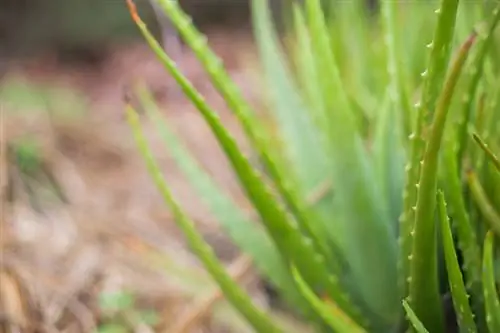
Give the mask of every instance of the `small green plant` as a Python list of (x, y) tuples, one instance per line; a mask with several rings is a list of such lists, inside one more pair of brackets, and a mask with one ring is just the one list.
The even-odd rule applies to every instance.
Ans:
[[(496, 27), (500, 18), (500, 5), (452, 0), (421, 2), (380, 1), (381, 13), (374, 18), (368, 15), (362, 1), (336, 2), (327, 20), (319, 0), (307, 0), (302, 7), (292, 2), (293, 24), (292, 43), (282, 47), (273, 26), (267, 0), (252, 0), (253, 26), (265, 78), (267, 97), (280, 139), (278, 144), (243, 97), (201, 35), (175, 1), (158, 1), (211, 77), (213, 83), (241, 124), (267, 172), (263, 174), (252, 165), (217, 116), (151, 35), (129, 0), (132, 16), (155, 54), (200, 112), (220, 144), (247, 195), (257, 211), (259, 221), (252, 221), (214, 182), (187, 151), (160, 114), (146, 88), (139, 85), (136, 90), (150, 120), (156, 124), (168, 148), (195, 189), (211, 209), (234, 242), (252, 258), (258, 271), (276, 287), (281, 297), (318, 332), (490, 332), (500, 332), (500, 305), (494, 268), (498, 261), (494, 244), (500, 233), (500, 175), (498, 164), (500, 117), (500, 89)], [(172, 195), (143, 134), (137, 112), (129, 105), (126, 112), (136, 141), (152, 177), (190, 245), (227, 298), (257, 332), (288, 332), (272, 317), (253, 304), (250, 298), (231, 278)], [(451, 295), (458, 330), (446, 325), (443, 302), (445, 293)], [(326, 183), (333, 187), (313, 203), (307, 197)]]
[(23, 190), (27, 197), (32, 207), (39, 212), (44, 212), (42, 201), (68, 202), (64, 192), (52, 171), (49, 167), (42, 150), (36, 139), (30, 136), (25, 136), (13, 140), (8, 145), (9, 177), (11, 181), (10, 188), (11, 195), (14, 197), (16, 192)]
[(137, 309), (134, 294), (124, 291), (113, 293), (104, 293), (100, 295), (99, 302), (99, 306), (102, 316), (102, 323), (98, 328), (96, 333), (116, 333), (129, 332), (131, 328), (133, 328), (142, 323), (151, 326), (157, 325), (159, 321), (159, 315), (154, 311)]
[(48, 112), (51, 116), (60, 120), (72, 120), (85, 114), (88, 102), (81, 93), (74, 89), (53, 84), (43, 84), (27, 82), (26, 78), (15, 77), (7, 77), (0, 85), (0, 100), (3, 108), (8, 116), (38, 116), (37, 112)]

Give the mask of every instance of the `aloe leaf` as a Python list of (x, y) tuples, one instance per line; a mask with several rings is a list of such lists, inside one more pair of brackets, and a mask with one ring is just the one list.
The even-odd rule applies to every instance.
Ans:
[[(440, 6), (436, 12), (438, 16), (438, 21), (435, 30), (433, 39), (428, 45), (431, 51), (430, 58), (426, 70), (422, 73), (423, 81), (423, 89), (421, 99), (416, 105), (416, 119), (412, 120), (413, 126), (413, 132), (410, 136), (410, 160), (406, 167), (406, 183), (403, 196), (404, 205), (402, 214), (400, 218), (400, 264), (400, 274), (406, 281), (410, 275), (410, 268), (411, 264), (409, 259), (412, 252), (413, 240), (411, 234), (415, 227), (415, 212), (414, 208), (417, 201), (417, 185), (419, 181), (422, 157), (425, 147), (424, 129), (427, 129), (428, 124), (427, 117), (435, 108), (437, 98), (445, 76), (450, 56), (450, 49), (453, 39), (458, 4), (458, 0), (440, 0)], [(407, 282), (402, 287), (402, 293), (407, 294)]]
[(475, 133), (472, 134), (473, 138), (479, 146), (484, 152), (488, 157), (497, 170), (499, 173), (500, 171), (500, 161), (496, 155), (489, 149), (487, 144)]
[[(267, 64), (266, 71), (272, 79), (269, 83), (273, 86), (272, 92), (276, 91), (274, 98), (279, 98), (279, 103), (271, 110), (276, 110), (278, 117), (278, 125), (282, 130), (287, 151), (291, 162), (288, 167), (295, 168), (303, 187), (305, 191), (309, 191), (319, 185), (326, 177), (328, 164), (317, 133), (307, 112), (302, 111), (303, 103), (296, 89), (287, 85), (291, 80), (283, 66), (270, 68)], [(251, 142), (263, 159), (272, 177), (280, 177), (280, 182), (284, 182), (284, 170), (279, 170), (276, 159), (270, 155), (266, 135), (261, 125), (250, 106), (245, 100), (240, 90), (230, 78), (221, 61), (207, 45), (206, 38), (202, 36), (190, 22), (190, 18), (182, 10), (177, 2), (172, 1), (158, 0), (161, 6), (181, 35), (193, 51), (211, 78), (214, 85), (224, 98), (230, 108), (242, 124), (245, 131)], [(267, 6), (262, 6), (254, 14), (258, 23), (256, 29), (262, 29), (269, 43), (276, 44), (271, 28), (263, 21), (270, 21)], [(277, 61), (284, 62), (282, 57), (269, 59), (275, 62)], [(272, 45), (273, 51), (276, 51), (276, 46)], [(294, 91), (293, 96), (288, 93)], [(293, 115), (289, 110), (294, 110)], [(264, 62), (268, 59), (264, 56)], [(300, 132), (300, 137), (296, 134)]]
[[(294, 58), (297, 62), (298, 79), (305, 96), (311, 117), (323, 142), (328, 140), (326, 110), (319, 79), (321, 72), (316, 63), (317, 56), (313, 51), (313, 42), (302, 10), (296, 2), (293, 6), (295, 29), (297, 37), (297, 44)], [(296, 115), (288, 111), (293, 108), (299, 114), (306, 111), (304, 108), (298, 109), (290, 104), (290, 99), (300, 95), (292, 86), (289, 77), (284, 70), (280, 70), (284, 65), (276, 46), (269, 42), (269, 34), (263, 33), (270, 28), (268, 27), (256, 36), (262, 35), (259, 44), (264, 66), (271, 85), (282, 89), (276, 89), (274, 108), (275, 112), (283, 118), (290, 117), (300, 127), (302, 122)], [(322, 201), (317, 204), (315, 209), (320, 216), (322, 223), (326, 224), (325, 234), (337, 244), (342, 238), (336, 227), (336, 223), (332, 219), (332, 212), (331, 195), (327, 195)], [(296, 135), (299, 131), (290, 131), (289, 140), (303, 140), (301, 136)]]
[(458, 237), (458, 246), (462, 252), (464, 258), (463, 267), (466, 276), (467, 286), (470, 291), (475, 311), (479, 315), (484, 310), (481, 281), (481, 253), (475, 229), (471, 222), (471, 219), (464, 199), (461, 180), (458, 171), (456, 156), (455, 145), (451, 142), (446, 142), (444, 149), (443, 162), (443, 178), (444, 192), (449, 208), (449, 213), (453, 221), (453, 225)]
[[(401, 128), (397, 123), (396, 118), (397, 111), (390, 99), (380, 108), (375, 129), (375, 135), (373, 145), (374, 164), (380, 186), (383, 191), (385, 203), (389, 210), (390, 216), (387, 222), (391, 227), (395, 236), (397, 235), (397, 221), (402, 209), (403, 202), (401, 194), (403, 190), (404, 182), (404, 174), (405, 154), (402, 138)], [(387, 95), (390, 95), (389, 90)]]
[[(485, 133), (487, 129), (485, 125), (487, 114), (487, 110), (485, 110), (486, 96), (484, 92), (479, 96), (476, 111), (476, 116), (474, 122), (474, 132), (472, 136), (476, 133)], [(484, 170), (486, 159), (485, 155), (480, 147), (476, 145), (470, 147), (469, 157), (475, 170)]]
[(453, 238), (443, 193), (439, 190), (438, 197), (438, 207), (441, 225), (445, 258), (450, 288), (454, 306), (457, 316), (458, 324), (461, 330), (465, 332), (473, 333), (478, 331), (475, 323), (473, 314), (469, 304), (469, 295), (467, 294), (459, 264), (456, 254)]
[[(317, 70), (316, 65), (315, 56), (310, 35), (303, 12), (297, 3), (293, 3), (293, 13), (297, 43), (296, 57), (297, 62), (298, 78), (309, 106), (312, 118), (318, 128), (324, 128), (326, 121), (326, 112), (321, 90), (319, 83), (319, 76), (321, 72)], [(325, 141), (326, 130), (322, 130), (320, 133)], [(267, 67), (271, 67), (270, 63)], [(269, 59), (265, 57), (263, 59)]]
[[(284, 147), (292, 147), (292, 164), (286, 164), (271, 151), (272, 146), (266, 132), (237, 87), (224, 69), (220, 60), (209, 48), (204, 37), (200, 34), (190, 22), (190, 18), (182, 11), (177, 2), (166, 1), (162, 0), (159, 3), (200, 61), (211, 78), (215, 86), (243, 126), (245, 132), (262, 159), (269, 174), (274, 181), (279, 193), (283, 197), (295, 216), (299, 227), (312, 241), (311, 246), (314, 250), (323, 255), (330, 262), (334, 262), (332, 253), (327, 245), (326, 233), (323, 225), (311, 222), (316, 218), (312, 211), (306, 208), (305, 199), (300, 194), (300, 186), (306, 192), (311, 190), (327, 177), (325, 164), (322, 168), (322, 162), (327, 161), (324, 153), (321, 149), (320, 142), (314, 142), (315, 130), (309, 125), (310, 121), (307, 117), (307, 113), (301, 112), (292, 116), (287, 108), (286, 118), (280, 119), (279, 124), (285, 124), (287, 128), (292, 130), (286, 138), (290, 144)], [(299, 186), (294, 173), (288, 165), (303, 166), (304, 170), (298, 170), (303, 183)], [(256, 11), (256, 17), (269, 20), (268, 13), (264, 11), (260, 12)], [(266, 35), (270, 37), (272, 32), (269, 28)], [(299, 130), (302, 135), (300, 139), (296, 134)], [(309, 132), (310, 141), (304, 140)], [(265, 10), (267, 6), (262, 6), (260, 10)], [(291, 98), (286, 96), (287, 101)], [(306, 141), (307, 147), (303, 146)], [(308, 163), (307, 167), (303, 163)]]
[(190, 246), (204, 265), (207, 270), (217, 282), (227, 298), (231, 303), (247, 320), (258, 332), (284, 332), (269, 319), (268, 315), (253, 305), (251, 298), (245, 292), (230, 276), (225, 270), (224, 266), (217, 258), (213, 251), (205, 241), (201, 235), (196, 229), (192, 220), (185, 214), (172, 195), (158, 165), (155, 160), (140, 127), (139, 116), (131, 106), (127, 106), (127, 119), (132, 129), (134, 137), (142, 156), (146, 163), (148, 170), (160, 192), (164, 200), (171, 210), (180, 229), (183, 231)]
[(494, 267), (494, 234), (490, 231), (488, 231), (485, 239), (483, 257), (483, 280), (484, 294), (486, 309), (486, 317), (489, 333), (500, 332), (500, 302), (496, 286)]
[(500, 216), (487, 197), (485, 192), (478, 179), (475, 173), (471, 171), (468, 174), (468, 181), (472, 194), (472, 196), (485, 220), (488, 224), (489, 228), (499, 236), (500, 236)]
[[(265, 152), (265, 147), (260, 150), (271, 175), (290, 208), (297, 218), (300, 226), (315, 242), (327, 258), (332, 256), (326, 244), (333, 239), (333, 247), (338, 248), (338, 240), (332, 237), (326, 237), (326, 235), (335, 235), (335, 231), (327, 232), (332, 225), (326, 225), (324, 210), (326, 205), (320, 203), (315, 210), (321, 212), (324, 223), (319, 223), (319, 215), (312, 211), (306, 212), (302, 201), (299, 196), (299, 189), (306, 192), (315, 187), (326, 178), (330, 178), (328, 169), (329, 163), (322, 145), (324, 137), (317, 135), (317, 128), (315, 128), (299, 92), (293, 82), (277, 40), (275, 32), (272, 27), (267, 0), (252, 1), (255, 34), (268, 85), (272, 87), (270, 96), (274, 106), (272, 109), (277, 119), (278, 126), (286, 144), (285, 148), (289, 149), (287, 162), (301, 166), (297, 173), (300, 180), (300, 186), (294, 186), (290, 180), (291, 174), (286, 172), (288, 165), (277, 165), (277, 161), (272, 161), (271, 154)], [(306, 167), (305, 163), (310, 163)], [(290, 110), (294, 110), (293, 114)]]
[(462, 117), (458, 125), (457, 133), (459, 142), (459, 148), (457, 156), (460, 165), (461, 165), (463, 156), (465, 151), (468, 140), (468, 129), (471, 119), (474, 102), (474, 98), (481, 78), (483, 74), (483, 69), (486, 56), (493, 42), (494, 33), (500, 19), (500, 5), (497, 5), (493, 13), (489, 27), (488, 32), (482, 41), (481, 46), (478, 52), (470, 70), (471, 72), (471, 79), (468, 88), (462, 101), (462, 109), (463, 107)]
[(340, 309), (333, 302), (327, 303), (324, 302), (316, 296), (314, 292), (309, 288), (307, 284), (303, 279), (297, 269), (292, 265), (291, 271), (298, 288), (307, 300), (316, 311), (331, 328), (337, 332), (368, 333), (365, 329), (360, 326), (351, 318)]
[[(349, 86), (354, 87), (362, 87), (368, 84), (365, 80), (368, 74), (374, 71), (368, 71), (364, 68), (370, 59), (370, 52), (366, 52), (370, 39), (366, 32), (370, 23), (366, 18), (368, 17), (366, 2), (361, 0), (355, 0), (347, 2), (337, 2), (335, 8), (331, 8), (335, 11), (333, 22), (338, 24), (332, 25), (330, 36), (337, 40), (334, 47), (338, 62), (339, 69), (348, 68), (343, 71), (342, 76), (346, 85), (346, 90), (349, 90)], [(328, 26), (332, 23), (327, 22)]]
[[(372, 311), (391, 324), (398, 320), (398, 313), (400, 308), (398, 296), (394, 291), (394, 286), (397, 282), (397, 272), (395, 264), (397, 257), (397, 247), (393, 234), (392, 227), (387, 222), (389, 215), (380, 192), (359, 132), (359, 128), (341, 79), (335, 57), (332, 50), (330, 37), (319, 0), (310, 0), (305, 4), (314, 52), (316, 56), (318, 70), (324, 74), (320, 76), (323, 98), (326, 104), (329, 141), (328, 153), (333, 164), (332, 179), (336, 192), (335, 200), (338, 204), (338, 214), (344, 218), (338, 226), (341, 238), (341, 248), (345, 250), (346, 256), (361, 294)], [(367, 275), (368, 270), (371, 274)]]
[(249, 254), (258, 270), (280, 290), (299, 307), (300, 297), (289, 274), (288, 269), (284, 263), (272, 240), (262, 227), (250, 219), (215, 183), (208, 173), (201, 167), (169, 127), (164, 118), (156, 106), (151, 95), (143, 85), (138, 85), (135, 90), (148, 116), (155, 125), (164, 142), (183, 173), (202, 199), (209, 207), (223, 228), (231, 238), (245, 253)]
[(403, 306), (408, 317), (412, 325), (416, 331), (418, 333), (429, 333), (429, 331), (425, 328), (423, 324), (418, 318), (406, 300), (403, 300)]
[[(400, 121), (402, 126), (395, 126), (394, 128), (404, 128), (404, 134), (409, 135), (411, 132), (411, 118), (410, 111), (406, 102), (404, 99), (405, 93), (403, 84), (401, 81), (402, 76), (401, 61), (402, 57), (400, 56), (396, 47), (397, 36), (396, 19), (398, 1), (381, 1), (381, 7), (382, 21), (384, 28), (384, 39), (387, 52), (387, 69), (389, 77), (389, 83), (388, 90), (391, 103), (397, 111), (394, 122), (395, 125)], [(402, 113), (403, 117), (398, 116)], [(403, 135), (403, 133), (398, 133), (396, 134)]]
[[(340, 286), (338, 278), (330, 273), (325, 257), (316, 251), (315, 242), (301, 233), (297, 222), (285, 209), (281, 203), (272, 193), (270, 188), (262, 179), (262, 174), (255, 170), (239, 148), (235, 140), (221, 123), (216, 112), (209, 107), (201, 95), (195, 90), (193, 86), (175, 66), (175, 62), (164, 53), (160, 45), (149, 32), (146, 26), (137, 14), (135, 10), (131, 5), (131, 12), (134, 20), (160, 61), (177, 82), (197, 109), (212, 131), (229, 160), (244, 190), (257, 211), (267, 231), (273, 239), (284, 261), (288, 262), (292, 259), (306, 280), (314, 289), (325, 293), (338, 302), (341, 308), (361, 321), (362, 318)], [(161, 5), (165, 8), (173, 9), (174, 14), (178, 8), (169, 3), (162, 1)]]
[(423, 159), (422, 170), (418, 186), (413, 243), (410, 271), (410, 304), (425, 326), (433, 332), (443, 332), (444, 328), (443, 316), (438, 285), (438, 277), (436, 263), (437, 252), (435, 220), (436, 195), (438, 168), (438, 158), (450, 103), (456, 84), (461, 73), (463, 66), (475, 39), (474, 33), (462, 46), (453, 64), (441, 95), (439, 99), (427, 142)]

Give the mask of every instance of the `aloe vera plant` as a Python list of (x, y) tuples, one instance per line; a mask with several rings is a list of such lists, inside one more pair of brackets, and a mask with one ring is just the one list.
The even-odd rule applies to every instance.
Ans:
[[(173, 133), (144, 86), (138, 85), (136, 91), (149, 119), (155, 123), (169, 153), (174, 157), (188, 180), (234, 242), (251, 258), (264, 279), (276, 288), (280, 297), (306, 322), (319, 332), (498, 332), (500, 328), (500, 304), (494, 267), (498, 260), (494, 245), (500, 233), (500, 163), (495, 154), (500, 151), (499, 82), (494, 50), (500, 6), (449, 0), (418, 2), (381, 1), (381, 13), (370, 17), (360, 1), (333, 3), (327, 16), (319, 0), (308, 0), (302, 5), (292, 3), (291, 43), (283, 47), (273, 25), (267, 0), (252, 0), (253, 27), (268, 94), (266, 96), (280, 143), (245, 99), (207, 43), (175, 1), (161, 0), (157, 2), (195, 54), (240, 124), (264, 167), (253, 166), (213, 110), (152, 36), (129, 0), (132, 17), (157, 57), (187, 95), (211, 129), (258, 216), (248, 216), (211, 178)], [(288, 332), (281, 323), (254, 304), (249, 296), (232, 280), (171, 193), (141, 129), (141, 118), (130, 104), (126, 111), (134, 137), (156, 184), (195, 253), (232, 304), (256, 332)], [(455, 325), (448, 325), (442, 299), (450, 293), (456, 318)], [(325, 184), (332, 184), (319, 196), (310, 197)], [(404, 29), (420, 31), (416, 34), (403, 34)], [(422, 76), (414, 75), (422, 64)], [(364, 50), (350, 55), (351, 50)]]

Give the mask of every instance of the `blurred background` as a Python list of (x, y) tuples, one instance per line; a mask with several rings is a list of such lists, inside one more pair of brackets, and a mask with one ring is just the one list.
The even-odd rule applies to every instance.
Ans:
[[(139, 158), (124, 116), (124, 92), (133, 80), (140, 79), (150, 88), (166, 116), (180, 136), (219, 183), (247, 206), (224, 157), (208, 129), (147, 46), (130, 17), (124, 0), (0, 0), (0, 174), (1, 215), (0, 262), (0, 332), (251, 332), (220, 297), (213, 283), (189, 251)], [(207, 35), (211, 47), (222, 58), (228, 71), (250, 101), (259, 109), (263, 104), (250, 28), (249, 0), (181, 0), (182, 6), (194, 19), (195, 25)], [(248, 263), (220, 233), (214, 220), (186, 184), (158, 138), (152, 137), (155, 152), (163, 166), (166, 177), (178, 198), (231, 271), (263, 306), (269, 306), (269, 298)], [(181, 56), (184, 70), (240, 141), (245, 144), (239, 129), (222, 100), (211, 87), (191, 52), (185, 48)], [(157, 36), (162, 35), (148, 0), (135, 0), (141, 16)]]
[[(131, 19), (125, 0), (0, 0), (0, 332), (90, 332), (245, 333), (253, 332), (223, 299), (214, 284), (189, 249), (152, 181), (139, 154), (124, 115), (125, 97), (133, 82), (140, 80), (148, 87), (172, 128), (217, 183), (251, 215), (252, 211), (210, 130), (151, 51)], [(222, 60), (231, 77), (257, 112), (266, 113), (265, 91), (251, 29), (250, 0), (180, 0), (181, 5), (192, 18), (195, 26), (208, 36), (208, 45)], [(248, 262), (222, 233), (215, 219), (189, 186), (151, 123), (144, 119), (142, 124), (171, 189), (176, 197), (235, 278), (247, 289), (258, 304), (284, 319), (299, 332), (310, 332), (294, 320)], [(361, 26), (348, 7), (332, 29), (338, 37), (334, 41), (346, 87), (361, 108), (373, 115), (385, 90), (384, 46), (376, 20)], [(435, 2), (408, 2), (398, 20), (401, 26), (418, 28), (405, 30), (398, 45), (408, 69), (409, 82), (419, 84), (426, 57), (425, 48), (433, 28)], [(167, 53), (172, 52), (185, 74), (202, 94), (236, 138), (242, 149), (251, 154), (240, 127), (188, 48), (175, 53), (176, 44), (165, 46)], [(149, 0), (135, 0), (140, 16), (159, 40), (175, 37), (175, 30), (162, 31)], [(269, 0), (279, 27), (284, 33), (287, 0)], [(466, 37), (470, 31), (466, 21), (460, 33)], [(333, 7), (356, 3), (340, 0)], [(367, 4), (375, 11), (374, 0), (367, 0)], [(372, 58), (362, 54), (371, 47)]]

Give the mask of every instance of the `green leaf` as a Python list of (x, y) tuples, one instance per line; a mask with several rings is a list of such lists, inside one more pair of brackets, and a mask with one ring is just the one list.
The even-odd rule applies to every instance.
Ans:
[[(298, 80), (313, 120), (317, 128), (323, 129), (320, 133), (324, 141), (326, 138), (326, 132), (324, 129), (326, 118), (325, 102), (322, 97), (322, 93), (319, 79), (321, 74), (317, 69), (316, 64), (316, 58), (313, 52), (313, 46), (310, 34), (303, 11), (298, 3), (293, 3), (293, 18), (297, 42), (296, 48), (294, 48), (294, 52), (298, 74)], [(269, 50), (266, 54), (261, 57), (264, 59), (264, 66), (267, 62), (267, 72), (276, 70), (270, 60), (270, 47), (265, 48), (261, 41), (261, 52), (264, 54), (267, 48)], [(275, 103), (278, 108), (281, 104), (285, 110), (285, 103), (290, 103), (288, 99), (282, 98), (284, 100), (279, 103)], [(283, 94), (275, 93), (276, 96), (289, 97), (284, 90)], [(272, 79), (277, 80), (277, 75), (268, 74)], [(288, 84), (288, 81), (284, 81)]]
[(412, 325), (415, 329), (417, 333), (429, 333), (429, 331), (425, 328), (423, 324), (418, 318), (406, 300), (403, 300), (403, 306)]
[(422, 166), (422, 171), (418, 185), (413, 244), (410, 271), (410, 300), (412, 307), (427, 328), (436, 333), (444, 331), (444, 323), (438, 284), (438, 277), (436, 263), (437, 252), (435, 218), (436, 198), (439, 153), (449, 107), (456, 85), (466, 59), (475, 39), (474, 33), (462, 46), (451, 68), (450, 73), (438, 102), (432, 125), (426, 145)]
[[(330, 221), (324, 213), (321, 217), (318, 211), (321, 207), (316, 206), (314, 210), (308, 210), (300, 193), (307, 193), (329, 178), (328, 161), (321, 139), (309, 116), (298, 91), (293, 83), (280, 48), (271, 20), (267, 0), (252, 2), (252, 10), (254, 21), (254, 26), (257, 42), (265, 70), (267, 83), (270, 87), (272, 105), (278, 128), (283, 136), (284, 147), (288, 152), (288, 158), (283, 161), (275, 158), (276, 152), (271, 152), (267, 147), (266, 142), (254, 143), (258, 148), (271, 177), (297, 221), (301, 231), (312, 240), (316, 251), (322, 255), (332, 267), (331, 272), (338, 275), (339, 265), (335, 256), (338, 252), (338, 243), (329, 236), (334, 235), (334, 231), (328, 231), (331, 227)], [(286, 172), (294, 165), (300, 167), (294, 172)], [(329, 245), (334, 248), (332, 252)], [(253, 125), (248, 128), (257, 127)], [(289, 112), (294, 109), (294, 113)]]
[[(299, 53), (301, 62), (299, 67), (307, 77), (303, 77), (306, 86), (304, 94), (297, 88), (289, 69), (286, 65), (287, 61), (281, 49), (271, 22), (267, 1), (259, 2), (252, 2), (252, 9), (254, 26), (254, 32), (266, 82), (266, 87), (269, 87), (267, 95), (270, 103), (270, 111), (276, 120), (280, 136), (283, 141), (289, 167), (295, 170), (299, 180), (300, 188), (305, 191), (310, 191), (330, 176), (329, 169), (330, 165), (324, 146), (326, 137), (324, 131), (317, 131), (324, 122), (324, 103), (321, 96), (317, 80), (319, 75), (314, 66), (314, 58), (311, 48), (307, 49), (307, 45), (312, 45), (307, 29), (304, 25), (303, 19), (297, 6), (294, 7), (299, 34), (299, 42), (303, 44)], [(309, 96), (309, 110), (305, 105)]]
[(118, 323), (107, 323), (102, 325), (97, 329), (97, 333), (128, 333), (129, 331), (129, 329), (123, 325)]
[(484, 152), (495, 167), (496, 168), (499, 173), (500, 171), (500, 161), (496, 155), (488, 148), (488, 146), (477, 134), (473, 133), (473, 138), (475, 141)]
[(109, 312), (114, 312), (131, 309), (134, 305), (135, 299), (132, 293), (126, 292), (116, 292), (112, 293), (103, 293), (99, 295), (99, 306), (102, 311)]
[[(311, 223), (315, 216), (306, 207), (305, 198), (300, 195), (294, 173), (290, 172), (290, 168), (271, 151), (272, 145), (262, 126), (255, 116), (248, 103), (244, 100), (240, 91), (224, 69), (220, 60), (208, 47), (205, 39), (190, 23), (189, 18), (180, 8), (176, 2), (160, 1), (160, 4), (175, 26), (199, 59), (216, 87), (241, 123), (246, 134), (264, 162), (266, 168), (274, 182), (274, 184), (294, 215), (295, 219), (300, 230), (307, 237), (309, 250), (315, 253), (328, 262), (333, 262), (333, 255), (327, 246), (325, 229), (319, 223)], [(211, 121), (213, 116), (207, 117), (207, 113), (200, 110), (210, 127), (228, 139), (228, 136), (215, 128), (220, 126)], [(301, 127), (296, 127), (294, 133), (299, 130), (305, 134), (307, 122), (303, 117)], [(311, 151), (319, 145), (313, 142), (305, 149), (301, 149), (300, 152)], [(331, 284), (325, 275), (321, 279), (338, 293), (339, 289)], [(329, 265), (323, 265), (323, 272), (328, 273), (336, 273), (329, 269)], [(260, 12), (255, 16), (266, 19), (266, 12)], [(319, 179), (314, 187), (326, 178), (319, 173)], [(316, 157), (324, 160), (324, 155), (321, 151)], [(311, 169), (313, 166), (309, 165), (308, 176), (314, 173)], [(291, 165), (299, 165), (302, 157), (297, 160)], [(305, 238), (298, 235), (297, 239), (304, 243)], [(242, 169), (236, 171), (241, 180)], [(251, 200), (255, 200), (255, 194), (249, 195)], [(236, 161), (228, 154), (232, 164)], [(242, 156), (237, 149), (232, 152)], [(322, 276), (318, 270), (316, 276)], [(281, 253), (289, 255), (290, 251)], [(314, 164), (319, 167), (320, 162)], [(276, 234), (274, 238), (281, 237)], [(223, 143), (223, 149), (227, 151)], [(240, 160), (246, 162), (246, 158)], [(310, 131), (312, 135), (315, 131)]]
[(302, 299), (296, 288), (287, 268), (270, 237), (260, 225), (250, 219), (237, 205), (233, 200), (221, 190), (210, 176), (199, 164), (171, 129), (154, 102), (151, 94), (142, 84), (137, 86), (135, 90), (149, 118), (155, 125), (170, 153), (189, 182), (194, 188), (202, 200), (206, 203), (230, 238), (246, 253), (251, 257), (257, 268), (275, 286), (284, 293), (286, 299), (290, 300), (299, 307)]
[(461, 180), (459, 176), (454, 142), (446, 142), (444, 147), (443, 164), (443, 180), (444, 192), (449, 208), (449, 214), (452, 219), (454, 228), (457, 234), (458, 240), (458, 246), (462, 252), (464, 258), (463, 267), (465, 273), (467, 284), (471, 294), (473, 306), (476, 313), (479, 317), (484, 310), (483, 296), (481, 282), (481, 252), (475, 228), (471, 221), (470, 214), (467, 209), (465, 199), (461, 192), (463, 192)]
[[(425, 149), (425, 142), (423, 137), (424, 129), (427, 129), (429, 116), (434, 110), (441, 86), (445, 78), (450, 56), (450, 50), (453, 38), (458, 5), (458, 0), (440, 0), (440, 6), (436, 12), (438, 16), (438, 20), (432, 41), (427, 45), (432, 49), (426, 69), (422, 74), (423, 81), (422, 96), (416, 105), (416, 119), (412, 119), (413, 131), (410, 137), (410, 160), (406, 167), (406, 183), (403, 196), (404, 200), (403, 212), (400, 218), (400, 261), (399, 265), (400, 275), (404, 277), (404, 281), (408, 281), (410, 274), (410, 260), (413, 244), (413, 239), (411, 235), (415, 227), (415, 205), (417, 201), (417, 185), (419, 181), (422, 157)], [(407, 287), (406, 282), (402, 287), (403, 294), (407, 294)]]
[[(347, 313), (356, 315), (360, 318), (359, 312), (352, 304), (349, 298), (343, 291), (336, 276), (332, 275), (329, 268), (325, 263), (325, 257), (316, 251), (317, 247), (313, 239), (307, 237), (300, 232), (298, 223), (285, 209), (281, 203), (272, 193), (270, 188), (262, 179), (262, 175), (256, 171), (240, 150), (235, 140), (221, 123), (216, 112), (208, 106), (202, 96), (195, 90), (193, 86), (180, 72), (177, 68), (174, 61), (165, 54), (159, 44), (149, 32), (145, 24), (140, 19), (132, 8), (133, 17), (150, 46), (166, 69), (174, 78), (200, 113), (203, 118), (209, 126), (229, 160), (242, 186), (250, 200), (258, 212), (264, 225), (276, 244), (284, 261), (293, 260), (309, 284), (318, 290), (324, 292), (332, 298), (338, 300), (339, 304)], [(162, 1), (161, 5), (171, 16), (176, 25), (180, 23), (184, 29), (188, 23), (186, 17), (174, 17), (180, 14), (180, 10), (175, 3)]]
[[(387, 70), (389, 78), (388, 92), (391, 106), (397, 111), (393, 120), (394, 128), (402, 128), (404, 132), (396, 134), (402, 135), (404, 134), (409, 135), (411, 132), (411, 120), (410, 109), (408, 103), (404, 98), (406, 94), (403, 83), (401, 80), (403, 75), (401, 65), (402, 56), (400, 55), (396, 46), (398, 31), (396, 25), (397, 5), (398, 1), (381, 1), (381, 12), (382, 22), (384, 29), (384, 35), (385, 45), (387, 49)], [(399, 117), (401, 112), (404, 117)]]
[(489, 333), (500, 332), (500, 302), (496, 286), (494, 268), (494, 235), (490, 230), (486, 236), (484, 245), (483, 260), (483, 281), (484, 293), (486, 308), (486, 319), (489, 330)]
[(155, 326), (159, 324), (161, 321), (161, 317), (159, 313), (153, 310), (143, 310), (139, 312), (137, 312), (137, 322), (141, 322), (151, 326)]
[[(387, 101), (379, 110), (376, 121), (375, 135), (373, 145), (374, 165), (376, 172), (376, 177), (379, 181), (384, 195), (384, 205), (389, 208), (390, 216), (386, 222), (391, 228), (394, 235), (396, 235), (397, 225), (397, 221), (402, 209), (403, 201), (401, 194), (404, 186), (404, 176), (405, 153), (402, 138), (401, 128), (396, 119), (395, 114), (399, 113), (392, 102)], [(391, 95), (388, 90), (387, 95)]]
[[(324, 73), (320, 76), (323, 97), (326, 107), (327, 130), (329, 141), (328, 153), (332, 162), (332, 182), (335, 187), (336, 216), (342, 216), (335, 227), (341, 247), (352, 270), (353, 279), (358, 286), (359, 291), (367, 305), (389, 325), (397, 322), (400, 307), (398, 296), (394, 291), (394, 286), (397, 282), (397, 271), (395, 263), (397, 259), (397, 246), (391, 226), (387, 223), (389, 217), (368, 156), (359, 133), (359, 127), (341, 79), (337, 63), (332, 50), (330, 37), (319, 0), (306, 1), (306, 7), (314, 52), (316, 57), (318, 71)], [(368, 270), (371, 274), (367, 275)]]
[(218, 284), (229, 302), (245, 317), (249, 324), (255, 328), (258, 332), (283, 332), (280, 328), (276, 326), (264, 312), (256, 307), (249, 296), (230, 276), (225, 270), (224, 266), (217, 258), (213, 251), (205, 241), (201, 235), (196, 229), (193, 222), (183, 211), (174, 198), (149, 148), (140, 126), (139, 116), (131, 106), (127, 106), (127, 119), (131, 127), (132, 131), (140, 152), (154, 181), (164, 200), (172, 212), (176, 222), (185, 235), (189, 245)]
[(500, 5), (497, 5), (493, 13), (487, 34), (483, 39), (478, 53), (471, 66), (471, 79), (468, 88), (462, 101), (463, 112), (461, 113), (462, 117), (458, 125), (457, 134), (458, 135), (457, 139), (459, 142), (459, 148), (457, 154), (459, 165), (461, 165), (463, 156), (465, 151), (468, 140), (468, 128), (469, 124), (472, 119), (472, 113), (476, 92), (481, 78), (483, 74), (483, 69), (488, 52), (494, 39), (494, 33), (500, 19)]
[(468, 181), (472, 194), (472, 196), (489, 227), (489, 228), (499, 236), (500, 236), (500, 216), (499, 214), (489, 200), (475, 173), (471, 171), (468, 174)]
[(42, 85), (31, 83), (23, 78), (6, 79), (0, 86), (0, 98), (7, 111), (11, 110), (17, 114), (22, 113), (26, 114), (27, 110), (32, 111), (36, 110), (43, 111), (48, 111), (56, 117), (63, 119), (70, 119), (84, 115), (87, 107), (87, 101), (84, 95), (74, 89), (63, 86)]
[(443, 193), (439, 190), (438, 197), (438, 207), (441, 225), (445, 258), (450, 288), (454, 307), (457, 314), (458, 325), (461, 331), (472, 333), (474, 333), (478, 331), (475, 323), (473, 314), (469, 304), (469, 299), (463, 279), (456, 253), (454, 245), (452, 233), (446, 208), (446, 205)]
[(297, 269), (292, 264), (292, 273), (298, 288), (307, 300), (316, 311), (331, 328), (337, 332), (368, 333), (351, 318), (339, 309), (333, 302), (327, 303), (320, 300), (308, 286), (301, 276)]
[(38, 143), (34, 138), (25, 138), (20, 140), (15, 141), (13, 145), (13, 151), (17, 166), (22, 173), (32, 176), (42, 169), (43, 159), (41, 148)]

